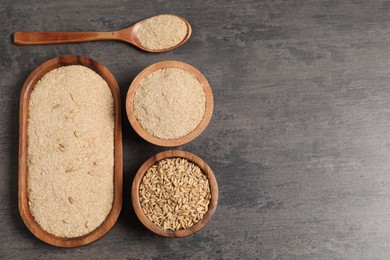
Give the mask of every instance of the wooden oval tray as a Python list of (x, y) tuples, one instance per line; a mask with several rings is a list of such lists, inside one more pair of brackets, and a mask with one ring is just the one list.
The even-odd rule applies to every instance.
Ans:
[[(96, 61), (86, 57), (69, 55), (54, 58), (45, 62), (35, 69), (29, 76), (25, 82), (22, 90), (20, 99), (19, 124), (19, 160), (18, 183), (18, 204), (21, 217), (29, 230), (39, 239), (49, 244), (60, 247), (75, 247), (85, 245), (93, 242), (105, 235), (114, 225), (119, 215), (122, 205), (122, 142), (121, 119), (120, 90), (114, 77), (106, 67)], [(33, 217), (29, 209), (28, 200), (28, 187), (27, 183), (28, 169), (27, 162), (28, 158), (27, 151), (27, 138), (28, 116), (30, 95), (37, 82), (48, 72), (56, 68), (68, 65), (82, 65), (91, 69), (101, 76), (108, 84), (111, 90), (114, 101), (114, 110), (115, 114), (114, 119), (115, 126), (114, 131), (114, 157), (115, 161), (114, 166), (114, 196), (112, 208), (105, 221), (95, 230), (83, 236), (72, 238), (65, 238), (56, 236), (47, 232), (40, 227)]]

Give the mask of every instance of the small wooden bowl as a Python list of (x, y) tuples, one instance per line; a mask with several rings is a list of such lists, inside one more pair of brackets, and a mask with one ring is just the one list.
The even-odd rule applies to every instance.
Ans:
[[(167, 60), (150, 65), (138, 74), (131, 84), (128, 90), (126, 100), (126, 110), (129, 121), (135, 131), (144, 139), (149, 142), (161, 146), (172, 147), (182, 145), (191, 141), (201, 134), (207, 126), (210, 121), (212, 115), (214, 104), (212, 90), (207, 80), (200, 71), (188, 64), (179, 61)], [(194, 130), (185, 136), (175, 139), (162, 139), (152, 135), (143, 128), (134, 114), (134, 98), (140, 82), (144, 77), (157, 70), (164, 68), (170, 68), (168, 67), (180, 68), (193, 74), (200, 82), (204, 90), (206, 98), (206, 104), (205, 113), (202, 120)]]
[[(26, 80), (23, 87), (20, 98), (19, 137), (19, 160), (18, 183), (18, 202), (20, 214), (27, 228), (39, 239), (49, 244), (60, 247), (75, 247), (85, 245), (93, 242), (105, 235), (114, 225), (119, 215), (122, 205), (122, 142), (121, 119), (120, 90), (114, 77), (106, 67), (96, 61), (86, 57), (69, 55), (69, 56), (56, 57), (45, 62), (35, 69)], [(114, 102), (114, 113), (115, 111), (114, 122), (115, 126), (114, 131), (114, 148), (115, 152), (114, 157), (115, 161), (114, 166), (114, 198), (112, 208), (105, 221), (95, 230), (83, 236), (72, 238), (65, 238), (56, 236), (43, 230), (35, 220), (30, 211), (28, 203), (28, 187), (27, 182), (28, 172), (27, 137), (28, 117), (29, 103), (31, 92), (38, 81), (48, 72), (59, 67), (69, 65), (83, 65), (93, 70), (103, 78), (107, 82), (113, 96)]]
[[(165, 237), (186, 237), (202, 229), (210, 220), (216, 210), (218, 199), (218, 185), (214, 174), (210, 167), (199, 157), (189, 152), (178, 150), (169, 150), (157, 154), (149, 159), (141, 166), (136, 175), (133, 182), (131, 196), (133, 207), (137, 216), (144, 226), (156, 234)], [(184, 158), (198, 166), (207, 177), (210, 185), (211, 199), (208, 210), (201, 220), (189, 228), (175, 231), (169, 230), (164, 230), (152, 222), (144, 213), (140, 203), (140, 197), (139, 193), (140, 185), (144, 176), (150, 167), (151, 167), (159, 161), (168, 158)]]

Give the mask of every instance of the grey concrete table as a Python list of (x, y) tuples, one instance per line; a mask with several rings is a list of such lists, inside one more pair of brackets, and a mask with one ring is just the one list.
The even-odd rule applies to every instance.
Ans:
[[(257, 1), (253, 0), (231, 1), (79, 1), (18, 1), (2, 0), (0, 4), (0, 105), (2, 114), (0, 124), (0, 259), (72, 259), (76, 258), (109, 259), (189, 258), (200, 259), (390, 259), (390, 1), (345, 1)], [(130, 203), (130, 189), (134, 175), (140, 165), (153, 154), (167, 149), (145, 143), (131, 128), (123, 111), (124, 179), (124, 206), (119, 219), (113, 230), (100, 240), (88, 246), (66, 250), (47, 245), (34, 237), (23, 224), (17, 208), (18, 105), (22, 84), (32, 70), (47, 59), (66, 54), (84, 55), (100, 61), (109, 68), (119, 82), (123, 102), (129, 84), (142, 69), (155, 62), (170, 59), (185, 61), (200, 69), (208, 79), (214, 91), (215, 109), (211, 123), (204, 133), (194, 141), (179, 148), (195, 153), (207, 161), (215, 171), (220, 186), (220, 199), (216, 214), (207, 227), (191, 237), (180, 239), (168, 239), (157, 237), (143, 227), (136, 218)], [(103, 31), (124, 28), (135, 22), (159, 13), (175, 13), (188, 19), (193, 27), (193, 34), (188, 43), (176, 50), (161, 54), (145, 53), (123, 42), (101, 42), (23, 47), (13, 45), (11, 38), (12, 32), (24, 30), (49, 31)]]

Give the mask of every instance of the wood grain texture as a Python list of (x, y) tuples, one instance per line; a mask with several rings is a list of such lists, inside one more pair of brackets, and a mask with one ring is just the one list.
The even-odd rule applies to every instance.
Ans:
[[(14, 43), (18, 45), (27, 45), (50, 44), (66, 43), (83, 42), (89, 41), (110, 40), (119, 40), (119, 36), (118, 32), (16, 32), (14, 35)], [(128, 41), (133, 41), (132, 38), (129, 37)], [(130, 36), (133, 34), (129, 33), (128, 35)]]
[[(25, 82), (21, 93), (19, 122), (20, 126), (19, 133), (19, 158), (18, 191), (18, 202), (20, 214), (26, 226), (36, 237), (49, 244), (61, 247), (75, 247), (85, 245), (93, 242), (105, 235), (114, 225), (120, 213), (122, 206), (122, 178), (122, 137), (120, 96), (119, 87), (113, 75), (101, 64), (93, 60), (86, 57), (76, 56), (62, 56), (48, 60), (35, 69), (29, 76)], [(72, 238), (65, 238), (56, 236), (43, 230), (35, 220), (30, 211), (28, 200), (28, 156), (27, 149), (28, 143), (27, 128), (28, 130), (29, 104), (30, 96), (36, 84), (45, 74), (54, 69), (69, 65), (82, 65), (91, 69), (101, 76), (107, 83), (112, 93), (114, 104), (114, 177), (114, 189), (113, 204), (110, 212), (103, 223), (95, 230), (83, 236)]]
[[(0, 171), (0, 256), (6, 259), (217, 259), (390, 259), (390, 33), (390, 1), (333, 0), (313, 1), (306, 0), (168, 1), (84, 0), (52, 1), (2, 0), (0, 4), (0, 31), (3, 36), (0, 46)], [(123, 209), (114, 228), (100, 240), (81, 248), (66, 250), (50, 246), (35, 238), (24, 225), (17, 208), (18, 120), (18, 102), (23, 82), (36, 66), (48, 59), (68, 54), (84, 55), (100, 61), (113, 73), (119, 84), (123, 103), (129, 86), (137, 74), (151, 64), (164, 60), (181, 60), (199, 69), (209, 81), (214, 95), (214, 110), (212, 119), (203, 133), (191, 142), (179, 148), (197, 154), (209, 164), (217, 178), (219, 189), (218, 209), (206, 227), (189, 237), (178, 239), (165, 239), (151, 233), (138, 221), (131, 204), (131, 185), (135, 174), (145, 160), (166, 149), (146, 142), (135, 133), (126, 119), (125, 110), (122, 106), (124, 175)], [(173, 13), (188, 19), (194, 31), (187, 43), (172, 51), (158, 54), (146, 53), (125, 43), (108, 41), (53, 45), (18, 46), (13, 44), (12, 34), (17, 31), (110, 31), (126, 27), (151, 16), (163, 13)]]
[(118, 31), (102, 32), (16, 32), (14, 35), (14, 43), (18, 45), (29, 45), (52, 44), (66, 43), (85, 42), (91, 41), (112, 40), (127, 42), (147, 52), (164, 52), (172, 50), (184, 44), (189, 38), (191, 36), (192, 30), (191, 26), (188, 21), (183, 18), (178, 16), (182, 20), (183, 20), (187, 28), (187, 32), (183, 40), (178, 45), (163, 49), (149, 49), (141, 44), (137, 36), (137, 30), (142, 27), (144, 20), (136, 23), (129, 27)]
[[(205, 227), (212, 217), (216, 209), (218, 201), (218, 185), (214, 174), (209, 165), (199, 157), (189, 152), (178, 150), (169, 150), (157, 154), (148, 159), (140, 168), (134, 178), (131, 194), (132, 203), (135, 213), (143, 225), (151, 231), (163, 237), (169, 237), (182, 238), (191, 235)], [(140, 203), (140, 198), (139, 189), (143, 178), (149, 169), (159, 161), (170, 158), (184, 158), (198, 166), (207, 177), (209, 181), (210, 187), (211, 198), (208, 210), (201, 220), (191, 227), (186, 229), (173, 231), (171, 230), (163, 230), (151, 221), (148, 218), (144, 213)]]
[[(161, 146), (171, 147), (183, 145), (193, 140), (202, 133), (210, 122), (214, 106), (213, 95), (212, 90), (207, 80), (201, 72), (192, 66), (183, 62), (170, 60), (167, 60), (152, 64), (140, 72), (135, 78), (129, 87), (126, 97), (126, 110), (127, 116), (131, 125), (137, 134), (150, 143)], [(204, 91), (206, 104), (204, 116), (196, 128), (185, 136), (174, 139), (162, 139), (152, 135), (143, 128), (137, 119), (134, 113), (134, 98), (141, 80), (153, 72), (164, 68), (180, 68), (194, 75), (199, 81)]]

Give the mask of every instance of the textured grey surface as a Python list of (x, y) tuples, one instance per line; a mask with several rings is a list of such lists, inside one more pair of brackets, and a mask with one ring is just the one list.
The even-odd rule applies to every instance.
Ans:
[[(106, 259), (186, 258), (258, 259), (390, 259), (390, 1), (273, 1), (242, 0), (238, 1), (75, 1), (16, 1), (2, 0), (0, 4), (0, 104), (2, 115), (0, 119), (0, 258), (9, 259), (41, 258), (46, 259), (98, 258)], [(200, 69), (208, 79), (214, 91), (215, 109), (211, 123), (204, 133), (192, 142), (179, 148), (195, 153), (207, 161), (215, 172), (219, 183), (220, 199), (216, 214), (207, 227), (191, 237), (180, 239), (159, 238), (147, 231), (137, 220), (130, 204), (130, 188), (135, 171), (149, 156), (166, 149), (147, 144), (134, 133), (123, 112), (124, 178), (124, 206), (120, 217), (113, 230), (100, 240), (90, 245), (75, 249), (60, 249), (45, 244), (34, 237), (23, 224), (17, 209), (18, 104), (22, 84), (32, 70), (47, 59), (66, 54), (84, 55), (102, 62), (115, 75), (122, 90), (122, 101), (132, 80), (144, 67), (167, 58), (184, 61)], [(24, 30), (49, 31), (67, 31), (112, 30), (124, 28), (139, 20), (161, 13), (174, 13), (187, 18), (193, 27), (193, 34), (188, 43), (176, 50), (161, 54), (145, 53), (121, 42), (102, 42), (24, 47), (12, 45), (12, 32)]]

